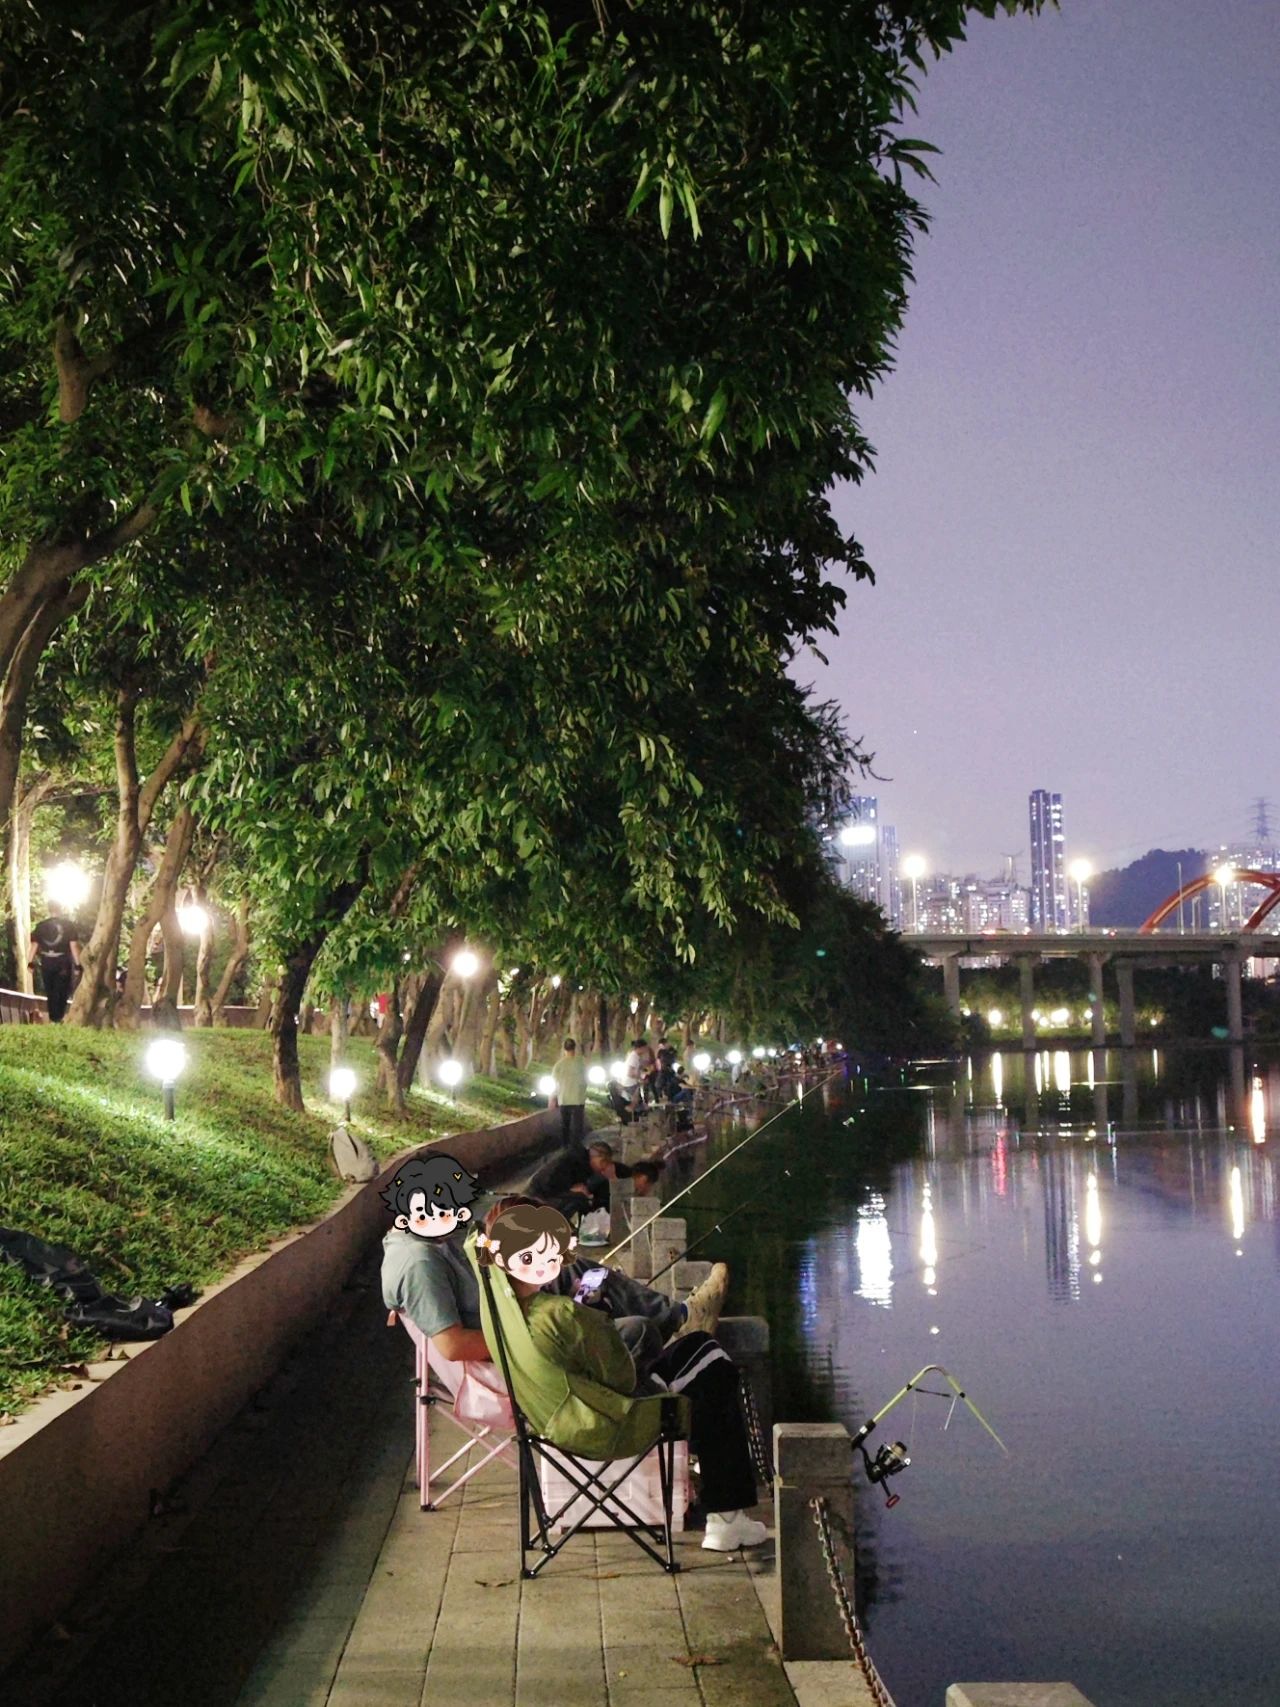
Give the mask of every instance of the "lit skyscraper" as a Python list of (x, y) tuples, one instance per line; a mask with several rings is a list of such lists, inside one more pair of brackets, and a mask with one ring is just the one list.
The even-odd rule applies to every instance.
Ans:
[(1062, 796), (1043, 789), (1036, 789), (1029, 796), (1031, 851), (1031, 929), (1042, 932), (1067, 931), (1071, 927), (1066, 876)]
[(877, 797), (854, 795), (847, 799), (848, 819), (834, 839), (834, 848), (839, 857), (839, 874), (845, 885), (861, 898), (880, 910), (892, 928), (901, 929), (901, 894), (898, 864), (898, 841), (896, 827), (880, 822)]

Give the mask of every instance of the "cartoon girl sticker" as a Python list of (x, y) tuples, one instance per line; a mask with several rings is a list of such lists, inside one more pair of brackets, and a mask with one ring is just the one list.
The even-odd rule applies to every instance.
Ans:
[(558, 1210), (542, 1204), (522, 1202), (510, 1207), (498, 1207), (487, 1219), (487, 1230), (477, 1235), (478, 1259), (482, 1266), (494, 1265), (506, 1272), (511, 1279), (534, 1289), (542, 1288), (557, 1278), (565, 1262), (571, 1258), (577, 1242), (568, 1221)]

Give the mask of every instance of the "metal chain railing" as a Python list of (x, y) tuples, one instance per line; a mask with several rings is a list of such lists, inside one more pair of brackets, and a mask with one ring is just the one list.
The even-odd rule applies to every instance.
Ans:
[(813, 1512), (826, 1568), (838, 1611), (847, 1634), (854, 1657), (877, 1707), (896, 1707), (870, 1655), (847, 1588), (840, 1571), (831, 1532), (828, 1502), (820, 1495), (809, 1502)]
[(748, 1433), (751, 1455), (757, 1479), (762, 1486), (771, 1487), (775, 1476), (772, 1458), (755, 1402), (749, 1370), (740, 1367), (739, 1380), (742, 1410)]

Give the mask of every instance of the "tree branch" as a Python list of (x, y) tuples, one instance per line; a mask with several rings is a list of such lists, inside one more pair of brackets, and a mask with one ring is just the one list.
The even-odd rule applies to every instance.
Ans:
[(104, 352), (92, 358), (86, 357), (70, 318), (64, 315), (55, 322), (53, 353), (58, 376), (59, 418), (65, 424), (71, 424), (78, 420), (86, 407), (90, 390), (94, 382), (112, 367), (116, 359), (115, 351)]
[(140, 792), (138, 798), (138, 829), (145, 834), (160, 796), (175, 773), (193, 750), (203, 746), (207, 734), (194, 714), (184, 721)]

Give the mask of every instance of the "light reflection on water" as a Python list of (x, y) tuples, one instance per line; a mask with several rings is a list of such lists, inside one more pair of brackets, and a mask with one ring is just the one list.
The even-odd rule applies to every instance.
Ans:
[[(793, 1141), (820, 1187), (804, 1208), (790, 1207), (795, 1239), (757, 1225), (729, 1257), (746, 1282), (733, 1307), (769, 1313), (774, 1329), (779, 1416), (837, 1415), (852, 1431), (922, 1365), (938, 1360), (958, 1377), (1011, 1448), (1007, 1459), (961, 1410), (944, 1432), (945, 1404), (906, 1400), (878, 1434), (911, 1442), (912, 1468), (893, 1485), (902, 1503), (886, 1512), (875, 1489), (859, 1483), (860, 1590), (875, 1657), (902, 1707), (941, 1707), (947, 1684), (961, 1678), (1069, 1678), (1099, 1707), (1232, 1707), (1280, 1702), (1280, 1628), (1273, 1587), (1280, 1548), (1280, 1488), (1271, 1468), (1280, 1442), (1280, 1237), (1272, 1145), (1280, 1136), (1280, 1066), (1239, 1053), (1062, 1051), (984, 1057), (927, 1087), (855, 1092), (851, 1105), (824, 1096), (826, 1112)], [(759, 1182), (772, 1164), (753, 1160)]]

